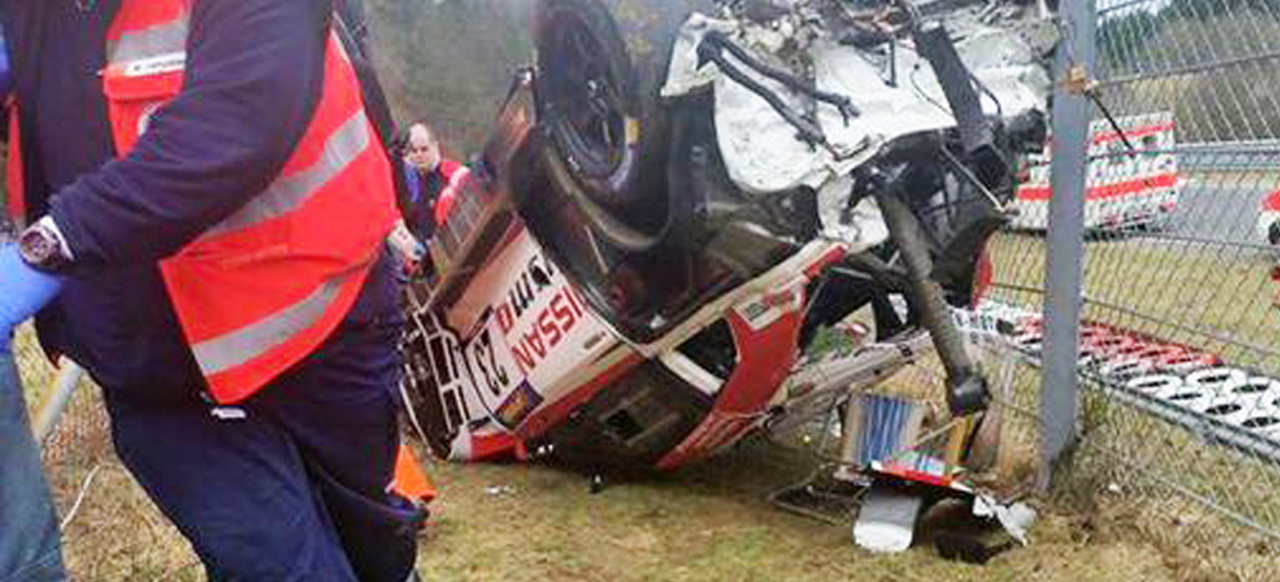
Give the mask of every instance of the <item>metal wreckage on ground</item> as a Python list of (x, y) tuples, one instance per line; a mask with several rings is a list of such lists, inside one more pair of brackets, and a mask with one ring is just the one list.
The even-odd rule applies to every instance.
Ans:
[[(434, 274), (412, 286), (406, 389), (416, 427), (438, 455), (459, 460), (526, 459), (544, 455), (597, 472), (634, 467), (674, 468), (714, 454), (756, 430), (782, 431), (820, 417), (932, 350), (945, 368), (947, 406), (956, 418), (981, 413), (988, 405), (987, 388), (949, 311), (972, 304), (989, 268), (983, 244), (1007, 220), (1002, 211), (1012, 194), (1014, 157), (1043, 147), (1053, 29), (1044, 5), (950, 1), (817, 0), (725, 1), (540, 0), (531, 16), (537, 63), (517, 76), (467, 190), (432, 244)], [(873, 338), (843, 358), (806, 366), (800, 356), (822, 327), (836, 324), (866, 306), (874, 316)]]

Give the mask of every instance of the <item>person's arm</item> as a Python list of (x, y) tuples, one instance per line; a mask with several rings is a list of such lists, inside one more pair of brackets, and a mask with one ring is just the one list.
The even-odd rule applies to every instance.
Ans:
[(129, 156), (110, 162), (53, 195), (49, 213), (67, 243), (79, 269), (93, 269), (108, 265), (155, 261), (173, 254), (209, 227), (224, 219), (268, 186), (282, 168), (311, 119), (322, 89), (327, 0), (194, 0), (185, 83), (179, 95), (157, 113)]
[(421, 178), (416, 168), (411, 164), (403, 160), (399, 163), (402, 166), (405, 183), (408, 194), (408, 200), (410, 205), (416, 204), (420, 202), (422, 198), (422, 187)]
[(457, 163), (447, 183), (439, 195), (434, 210), (435, 219), (437, 226), (443, 226), (447, 219), (456, 200), (461, 194), (463, 186), (470, 177), (470, 171), (467, 167)]

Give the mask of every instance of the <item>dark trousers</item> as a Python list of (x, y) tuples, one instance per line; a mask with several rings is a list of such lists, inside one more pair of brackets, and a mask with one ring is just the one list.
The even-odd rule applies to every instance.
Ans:
[(192, 543), (214, 581), (330, 581), (401, 582), (410, 576), (416, 554), (416, 532), (421, 513), (389, 492), (398, 442), (397, 418), (400, 360), (396, 347), (399, 325), (346, 325), (316, 353), (239, 407), (216, 410), (188, 388), (174, 387), (179, 399), (136, 397), (155, 390), (105, 389), (117, 454), (156, 503)]

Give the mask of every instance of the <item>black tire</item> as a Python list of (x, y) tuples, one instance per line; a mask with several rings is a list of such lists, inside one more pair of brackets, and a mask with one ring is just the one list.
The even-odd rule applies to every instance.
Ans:
[(695, 0), (644, 2), (637, 0), (539, 0), (533, 11), (532, 38), (537, 51), (539, 120), (548, 142), (543, 157), (554, 186), (566, 194), (591, 219), (598, 231), (612, 242), (627, 250), (644, 250), (658, 243), (668, 222), (666, 163), (668, 157), (669, 121), (659, 94), (676, 34), (693, 7)]
[(1280, 219), (1271, 224), (1268, 230), (1268, 240), (1271, 245), (1276, 246), (1280, 246)]

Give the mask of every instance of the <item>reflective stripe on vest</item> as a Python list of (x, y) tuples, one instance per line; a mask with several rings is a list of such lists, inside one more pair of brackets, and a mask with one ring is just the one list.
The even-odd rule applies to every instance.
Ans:
[(210, 339), (190, 346), (205, 375), (218, 374), (247, 363), (257, 355), (281, 344), (294, 335), (314, 326), (326, 311), (332, 306), (344, 284), (355, 278), (361, 271), (355, 271), (328, 280), (302, 301), (283, 309), (269, 318), (244, 327), (226, 335)]
[(183, 6), (178, 14), (169, 13), (170, 19), (139, 30), (123, 32), (118, 39), (108, 41), (107, 52), (108, 63), (143, 63), (161, 57), (185, 52), (186, 41), (189, 33), (189, 11)]
[(204, 233), (202, 237), (207, 238), (246, 228), (284, 215), (298, 208), (369, 148), (371, 140), (370, 123), (364, 111), (360, 109), (326, 140), (321, 158), (308, 168), (296, 174), (278, 177), (264, 193), (256, 197), (231, 216)]
[[(262, 192), (161, 265), (167, 289), (191, 349), (216, 401), (233, 404), (250, 396), (318, 348), (336, 328), (353, 305), (397, 215), (390, 166), (364, 109), (357, 77), (337, 38), (330, 32), (326, 47), (323, 89), (309, 125), (280, 172)], [(124, 157), (181, 90), (184, 81), (191, 0), (124, 0), (109, 33), (104, 84), (113, 133), (120, 155)]]

